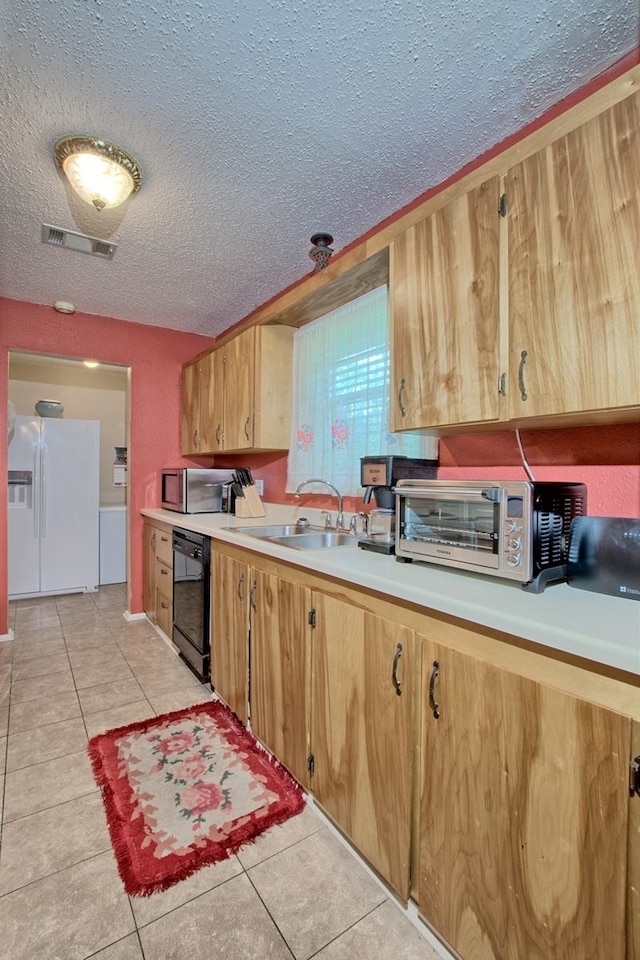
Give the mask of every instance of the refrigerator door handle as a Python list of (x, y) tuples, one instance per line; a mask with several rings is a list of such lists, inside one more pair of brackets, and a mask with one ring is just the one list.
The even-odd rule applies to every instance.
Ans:
[(34, 538), (38, 538), (40, 534), (40, 472), (39, 468), (40, 462), (40, 449), (38, 444), (33, 444), (33, 480), (31, 493), (32, 497), (33, 529)]
[(41, 531), (41, 538), (46, 538), (46, 532), (47, 513), (46, 508), (47, 482), (47, 448), (44, 443), (41, 448), (41, 473), (40, 496), (41, 502), (40, 507), (41, 521), (40, 525)]

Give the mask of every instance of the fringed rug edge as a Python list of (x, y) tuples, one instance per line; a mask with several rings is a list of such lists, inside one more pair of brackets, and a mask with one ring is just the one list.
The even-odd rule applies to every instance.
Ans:
[[(307, 802), (304, 790), (283, 765), (241, 723), (222, 701), (214, 700), (158, 715), (147, 719), (116, 727), (90, 738), (87, 749), (94, 777), (102, 793), (109, 833), (118, 871), (126, 893), (132, 896), (143, 897), (168, 890), (177, 883), (193, 875), (201, 868), (231, 858), (242, 846), (254, 843), (265, 830), (282, 823), (301, 812)], [(248, 821), (227, 844), (219, 842), (204, 851), (199, 849), (182, 858), (184, 862), (171, 876), (160, 881), (148, 882), (140, 881), (135, 873), (129, 845), (123, 837), (127, 824), (120, 816), (105, 766), (103, 749), (115, 753), (114, 740), (131, 733), (145, 731), (156, 724), (177, 721), (202, 708), (211, 716), (222, 714), (233, 730), (233, 741), (237, 745), (245, 744), (259, 750), (262, 758), (283, 779), (286, 790), (285, 796), (281, 797), (274, 810), (258, 823), (253, 819)]]

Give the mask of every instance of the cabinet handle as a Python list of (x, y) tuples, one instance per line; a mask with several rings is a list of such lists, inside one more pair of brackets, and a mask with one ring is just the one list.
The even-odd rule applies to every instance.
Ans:
[(439, 661), (433, 661), (433, 667), (430, 679), (429, 688), (429, 705), (434, 717), (436, 720), (440, 718), (440, 712), (439, 705), (435, 699), (435, 683), (438, 678), (440, 669)]
[(249, 426), (251, 418), (250, 416), (246, 418), (244, 429), (246, 439), (249, 440), (250, 438)]
[(506, 373), (503, 372), (499, 378), (499, 395), (506, 396)]
[(527, 359), (528, 353), (525, 349), (521, 353), (521, 354), (518, 372), (518, 382), (522, 401), (526, 401), (528, 397), (525, 387), (524, 378), (524, 367)]
[(161, 535), (160, 540), (161, 538), (161, 542), (166, 543), (168, 543), (168, 537), (164, 535)]
[(253, 580), (250, 590), (250, 597), (249, 595), (250, 606), (254, 611), (257, 609), (255, 601), (255, 594), (257, 586), (257, 582)]
[(240, 577), (238, 582), (237, 593), (240, 604), (244, 603), (245, 598), (244, 589), (244, 572)]
[(217, 444), (220, 445), (221, 435), (221, 424), (218, 424), (215, 435)]
[(402, 644), (398, 643), (393, 661), (392, 672), (392, 681), (394, 685), (396, 693), (399, 697), (402, 693), (402, 682), (398, 679), (397, 672), (399, 663), (403, 650)]
[(403, 403), (403, 395), (406, 385), (406, 381), (404, 377), (400, 381), (398, 392), (398, 402), (400, 410), (401, 416), (403, 419), (406, 415), (406, 409)]
[(165, 601), (161, 601), (161, 605), (162, 609), (169, 609), (169, 604)]
[(198, 435), (198, 431), (196, 430), (195, 429), (193, 436), (193, 443), (194, 447), (198, 447), (199, 445)]
[(152, 552), (154, 552), (155, 554), (156, 548), (156, 534), (155, 531), (152, 535), (151, 542), (151, 546)]
[(167, 576), (168, 574), (168, 573), (167, 569), (163, 568), (161, 568), (161, 575), (163, 575)]

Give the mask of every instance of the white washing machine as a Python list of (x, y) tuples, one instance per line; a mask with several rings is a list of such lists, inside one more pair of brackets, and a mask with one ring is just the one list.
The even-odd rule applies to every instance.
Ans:
[(100, 585), (126, 582), (126, 506), (106, 506), (100, 507), (99, 516), (100, 543), (99, 548), (99, 581)]

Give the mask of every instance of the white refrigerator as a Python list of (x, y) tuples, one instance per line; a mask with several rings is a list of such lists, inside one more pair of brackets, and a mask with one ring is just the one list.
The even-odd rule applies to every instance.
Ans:
[(95, 590), (99, 582), (99, 421), (70, 420), (17, 416), (8, 444), (8, 578), (10, 599), (49, 594)]

